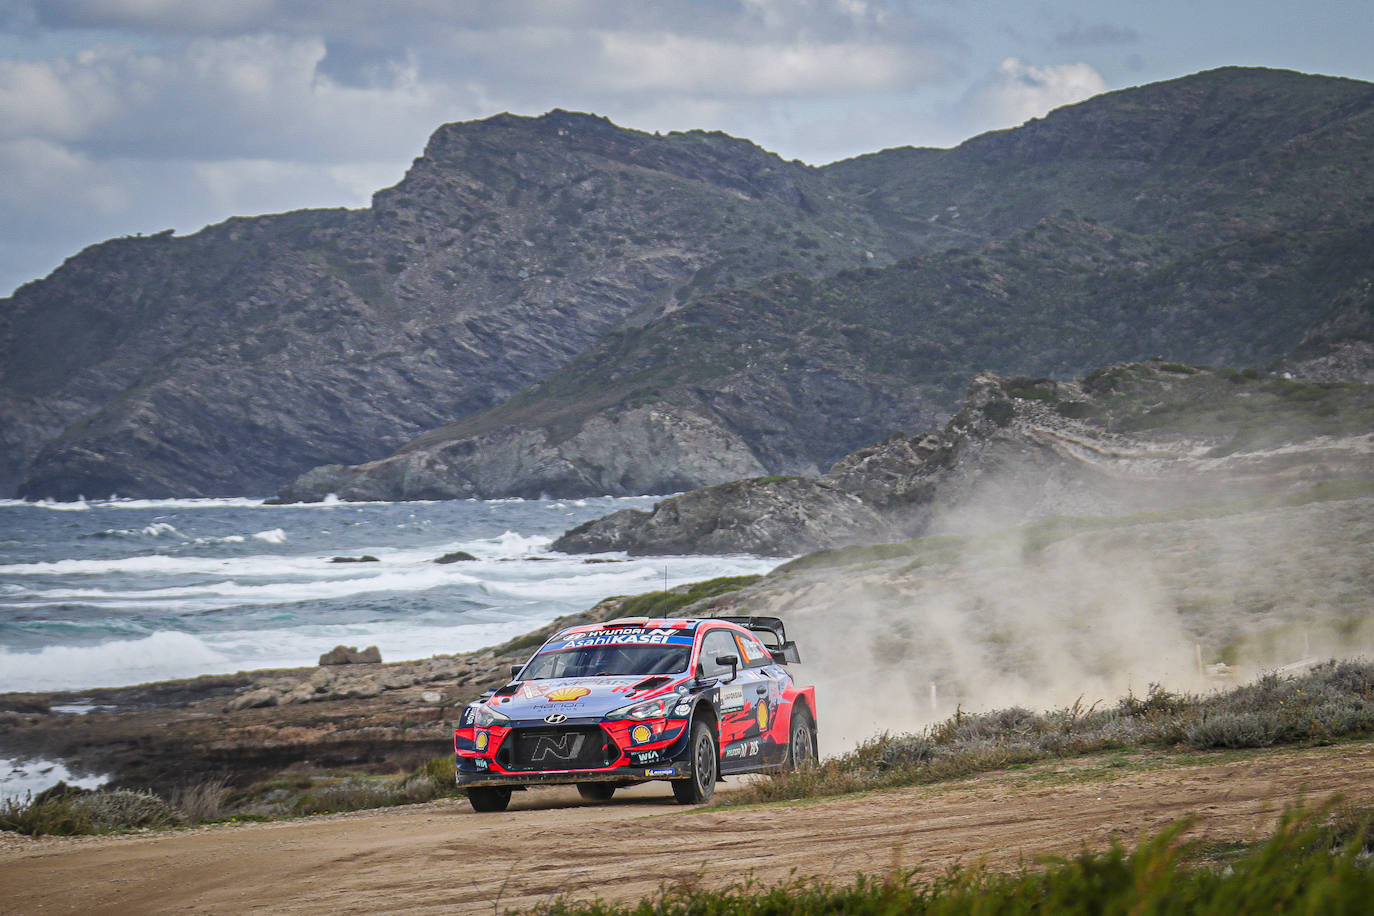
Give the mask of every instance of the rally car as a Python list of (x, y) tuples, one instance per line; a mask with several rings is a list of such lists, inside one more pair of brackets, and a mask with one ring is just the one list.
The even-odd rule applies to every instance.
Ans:
[(710, 799), (721, 776), (783, 770), (816, 760), (817, 722), (814, 688), (798, 686), (785, 666), (800, 661), (796, 644), (787, 640), (782, 620), (770, 617), (724, 617), (704, 619), (653, 619), (639, 617), (566, 628), (552, 637), (524, 664), (512, 667), (512, 681), (465, 708), (454, 735), (457, 781), (476, 812), (503, 811), (513, 792), (532, 785), (573, 784), (588, 800), (607, 801), (617, 788), (653, 780), (668, 780), (677, 801), (689, 805)]

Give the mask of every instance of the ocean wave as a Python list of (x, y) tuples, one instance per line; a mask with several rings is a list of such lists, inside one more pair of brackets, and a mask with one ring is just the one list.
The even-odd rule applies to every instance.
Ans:
[(469, 623), (447, 622), (415, 625), (394, 621), (331, 625), (305, 624), (292, 628), (241, 630), (196, 636), (172, 630), (162, 630), (141, 638), (113, 640), (94, 645), (46, 647), (34, 653), (0, 649), (0, 692), (41, 692), (112, 687), (256, 669), (314, 667), (320, 655), (338, 645), (378, 645), (386, 661), (427, 658), (437, 654), (467, 652), (502, 643), (548, 621), (540, 617), (516, 613), (486, 613)]
[(164, 630), (136, 640), (117, 640), (94, 645), (68, 646), (49, 646), (33, 653), (0, 649), (0, 692), (19, 691), (41, 692), (67, 689), (144, 683), (179, 676), (182, 671), (221, 670), (228, 659), (192, 635)]
[(271, 544), (283, 544), (287, 539), (287, 535), (283, 528), (276, 528), (255, 533), (251, 536), (258, 540)]
[(0, 604), (6, 606), (40, 607), (76, 603), (96, 604), (109, 608), (138, 608), (155, 606), (161, 609), (200, 609), (210, 606), (232, 606), (340, 599), (376, 592), (407, 592), (422, 591), (442, 585), (475, 584), (478, 580), (469, 575), (443, 566), (432, 565), (427, 568), (371, 571), (367, 568), (350, 567), (350, 574), (328, 579), (318, 578), (301, 581), (282, 581), (260, 584), (243, 584), (229, 579), (192, 585), (137, 589), (75, 588), (30, 589), (20, 602)]
[(0, 757), (0, 800), (11, 798), (22, 798), (29, 794), (36, 794), (61, 782), (84, 789), (98, 789), (110, 780), (109, 775), (75, 775), (62, 763), (41, 758), (19, 760)]

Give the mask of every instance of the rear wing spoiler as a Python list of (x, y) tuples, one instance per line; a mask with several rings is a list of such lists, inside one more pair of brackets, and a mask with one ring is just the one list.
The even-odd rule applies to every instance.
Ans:
[(737, 624), (763, 637), (763, 642), (777, 664), (800, 663), (799, 653), (795, 643), (787, 640), (783, 621), (778, 617), (755, 616), (722, 616), (717, 619)]

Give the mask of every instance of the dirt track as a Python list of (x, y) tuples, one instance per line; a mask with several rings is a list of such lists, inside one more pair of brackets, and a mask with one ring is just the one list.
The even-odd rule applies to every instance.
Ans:
[(845, 881), (858, 872), (882, 872), (896, 865), (934, 871), (980, 859), (999, 865), (1104, 846), (1115, 836), (1129, 841), (1188, 814), (1198, 817), (1193, 837), (1245, 840), (1267, 832), (1284, 806), (1300, 799), (1315, 803), (1338, 791), (1353, 800), (1374, 801), (1374, 743), (1296, 751), (1282, 750), (1172, 762), (1165, 758), (1123, 764), (1104, 758), (1064, 761), (952, 783), (800, 805), (702, 810), (678, 808), (661, 783), (618, 794), (609, 805), (585, 806), (571, 790), (550, 789), (518, 795), (504, 815), (475, 815), (462, 802), (444, 801), (423, 806), (266, 824), (229, 825), (144, 836), (31, 840), (10, 837), (0, 845), (0, 911), (25, 913), (454, 912), (490, 913), (537, 906), (559, 893), (635, 900), (666, 883), (699, 880), (704, 887), (726, 885), (749, 875), (766, 882), (814, 873)]

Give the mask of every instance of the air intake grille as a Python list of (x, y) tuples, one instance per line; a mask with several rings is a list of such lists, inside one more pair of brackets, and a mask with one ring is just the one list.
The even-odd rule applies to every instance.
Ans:
[(510, 769), (539, 771), (544, 770), (590, 769), (610, 766), (619, 756), (619, 751), (604, 730), (594, 725), (570, 728), (542, 728), (516, 729), (502, 745), (501, 762)]

